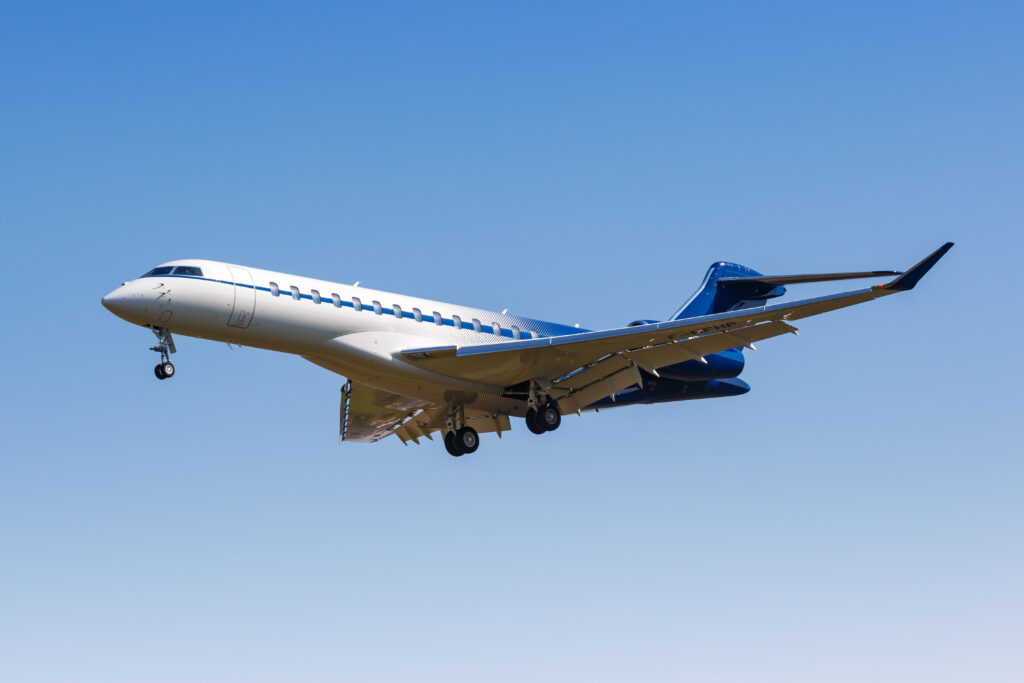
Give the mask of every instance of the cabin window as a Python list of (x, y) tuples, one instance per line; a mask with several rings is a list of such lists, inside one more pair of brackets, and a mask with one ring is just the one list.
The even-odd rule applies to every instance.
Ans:
[(478, 333), (482, 332), (482, 324), (477, 318), (472, 319), (472, 324), (474, 331)]
[(462, 322), (460, 316), (454, 314), (452, 317), (453, 322), (453, 326), (457, 329), (462, 329)]
[(342, 308), (342, 299), (338, 293), (332, 293), (331, 298), (334, 306), (338, 308)]
[(362, 311), (362, 304), (361, 300), (357, 297), (352, 297), (353, 307), (355, 311)]
[(192, 266), (178, 266), (174, 269), (173, 274), (178, 275), (184, 275), (200, 277), (202, 276), (202, 272), (200, 268)]
[(301, 295), (299, 289), (295, 285), (290, 287), (291, 294), (293, 299), (297, 301), (301, 299)]
[(379, 301), (374, 300), (372, 303), (375, 315), (382, 315), (382, 306)]
[(165, 275), (172, 273), (173, 267), (171, 266), (161, 266), (163, 267), (158, 267), (151, 270), (146, 273), (140, 277), (149, 277)]
[(278, 284), (274, 282), (269, 282), (270, 293), (275, 297), (279, 296), (280, 290)]
[(491, 326), (493, 334), (498, 336), (502, 336), (502, 329), (498, 323), (492, 321)]
[(438, 312), (434, 310), (433, 317), (434, 323), (439, 326), (442, 326), (444, 322), (442, 315)]
[(396, 319), (403, 319), (403, 314), (402, 310), (400, 306), (396, 304), (392, 308), (394, 315)]
[(516, 326), (512, 326), (511, 329), (513, 339), (517, 339), (515, 340), (521, 339), (521, 333), (520, 329)]
[(422, 322), (423, 318), (421, 310), (417, 308), (413, 308), (412, 313), (413, 311), (413, 316), (416, 322)]
[(311, 297), (314, 304), (321, 304), (321, 296), (318, 290), (312, 288), (311, 293)]

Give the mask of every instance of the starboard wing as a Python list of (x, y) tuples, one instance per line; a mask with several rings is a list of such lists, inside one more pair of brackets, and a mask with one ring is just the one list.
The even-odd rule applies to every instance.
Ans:
[(639, 380), (638, 368), (656, 372), (658, 368), (688, 360), (699, 360), (705, 355), (741, 346), (751, 346), (755, 341), (796, 331), (790, 322), (869, 301), (912, 288), (953, 244), (949, 242), (888, 284), (826, 296), (686, 319), (661, 322), (631, 327), (495, 344), (407, 349), (400, 354), (404, 360), (438, 373), (460, 379), (509, 387), (528, 380), (535, 380), (549, 387), (561, 386), (565, 397), (591, 387), (589, 394), (563, 403), (563, 409), (574, 409), (588, 398), (597, 399), (629, 386)]

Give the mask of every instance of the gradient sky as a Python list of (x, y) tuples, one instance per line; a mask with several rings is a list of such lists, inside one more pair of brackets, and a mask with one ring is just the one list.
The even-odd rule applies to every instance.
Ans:
[[(1019, 306), (1024, 182), (1024, 11), (1019, 3), (171, 3), (31, 3), (0, 8), (0, 221), (3, 237), (3, 455), (0, 459), (0, 680), (26, 682), (334, 681), (929, 681), (1020, 681), (1024, 663), (1024, 495)], [(748, 396), (567, 416), (560, 431), (535, 438), (520, 422), (501, 440), (486, 435), (476, 455), (452, 459), (439, 444), (336, 444), (340, 378), (294, 357), (179, 337), (174, 380), (156, 381), (150, 335), (101, 308), (100, 296), (164, 260), (193, 257), (223, 260), (600, 328), (669, 315), (698, 285), (709, 263), (726, 258), (772, 274), (908, 267), (948, 239), (958, 244), (914, 292), (801, 322), (801, 336), (765, 341), (747, 360)]]

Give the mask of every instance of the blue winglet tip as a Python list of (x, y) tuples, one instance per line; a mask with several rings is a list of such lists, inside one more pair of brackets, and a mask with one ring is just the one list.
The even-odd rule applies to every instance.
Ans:
[(883, 286), (885, 289), (893, 291), (907, 291), (913, 289), (925, 274), (954, 246), (954, 242), (947, 242), (942, 246), (903, 274), (892, 281)]

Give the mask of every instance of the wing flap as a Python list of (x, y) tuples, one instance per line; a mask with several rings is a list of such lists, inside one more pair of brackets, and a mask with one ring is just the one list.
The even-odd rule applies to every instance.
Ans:
[(660, 345), (628, 353), (629, 358), (645, 369), (657, 369), (669, 365), (690, 360), (701, 360), (705, 356), (779, 335), (797, 332), (797, 328), (782, 321), (775, 321), (744, 327), (738, 332), (722, 332)]
[(623, 355), (615, 354), (604, 359), (582, 370), (557, 381), (556, 386), (561, 389), (574, 390), (585, 387), (609, 375), (630, 365), (630, 360)]
[(632, 363), (609, 375), (571, 393), (557, 400), (562, 413), (576, 412), (590, 404), (607, 396), (613, 395), (626, 388), (635, 384), (642, 386), (642, 379), (638, 367)]
[[(439, 407), (426, 409), (413, 416), (395, 429), (394, 434), (406, 445), (410, 440), (419, 445), (419, 438), (425, 437), (432, 440), (434, 432), (440, 432), (447, 426), (449, 407), (445, 405)], [(497, 433), (500, 437), (502, 433), (511, 430), (511, 423), (508, 415), (494, 414), (479, 411), (465, 410), (466, 425), (473, 427), (478, 433)]]
[(428, 404), (422, 401), (384, 391), (364, 384), (349, 381), (342, 390), (340, 437), (343, 442), (358, 442), (373, 443), (387, 436), (404, 420)]

